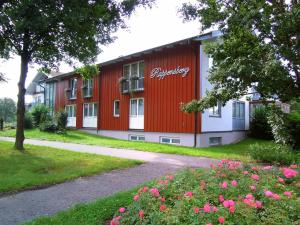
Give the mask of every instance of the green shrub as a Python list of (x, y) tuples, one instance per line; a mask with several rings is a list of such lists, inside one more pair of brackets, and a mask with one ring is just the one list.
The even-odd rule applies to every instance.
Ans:
[(35, 106), (34, 106), (31, 111), (32, 116), (33, 120), (33, 124), (35, 127), (39, 127), (40, 124), (45, 122), (51, 120), (51, 117), (49, 115), (49, 108), (43, 104), (39, 104)]
[(209, 224), (253, 225), (258, 224), (278, 225), (289, 224), (300, 224), (300, 216), (299, 212), (300, 206), (298, 186), (300, 181), (298, 172), (295, 164), (289, 168), (265, 167), (257, 167), (246, 166), (242, 167), (240, 163), (226, 160), (222, 160), (218, 165), (213, 165), (211, 170), (199, 170), (191, 169), (183, 171), (174, 176), (165, 176), (154, 185), (142, 187), (136, 194), (133, 199), (133, 203), (127, 206), (125, 205), (116, 212), (110, 224), (113, 225), (151, 225), (157, 224), (164, 225), (194, 225), (198, 224), (202, 225)]
[(298, 112), (293, 112), (287, 116), (287, 129), (292, 139), (292, 145), (294, 149), (296, 149), (300, 150), (300, 113)]
[(40, 131), (48, 132), (52, 132), (53, 133), (58, 131), (59, 130), (57, 125), (52, 121), (46, 121), (42, 123), (41, 122), (39, 127)]
[(68, 119), (68, 115), (67, 112), (63, 111), (65, 110), (61, 110), (56, 113), (56, 118), (58, 129), (61, 131), (65, 131), (67, 126)]
[(250, 156), (255, 160), (259, 161), (259, 162), (275, 164), (284, 165), (289, 165), (295, 163), (299, 163), (300, 161), (300, 156), (291, 149), (289, 147), (281, 145), (265, 145), (255, 144), (250, 146)]
[(254, 110), (252, 120), (250, 124), (249, 136), (255, 138), (266, 139), (268, 140), (273, 139), (272, 131), (270, 126), (268, 122), (267, 116), (268, 112), (266, 108), (265, 107), (261, 107)]
[(32, 129), (33, 127), (33, 120), (32, 116), (30, 112), (26, 112), (24, 118), (24, 128), (27, 129)]

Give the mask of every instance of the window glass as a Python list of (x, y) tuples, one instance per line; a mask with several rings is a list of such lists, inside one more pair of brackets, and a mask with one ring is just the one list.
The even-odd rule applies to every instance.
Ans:
[(170, 143), (171, 142), (170, 138), (162, 138), (161, 141), (163, 143)]
[(180, 139), (172, 139), (172, 143), (175, 144), (180, 144)]
[(138, 140), (138, 137), (133, 135), (130, 136), (132, 141), (133, 139), (134, 141)]
[(88, 104), (89, 110), (88, 116), (91, 117), (93, 116), (93, 104)]
[(139, 77), (144, 77), (144, 62), (140, 62), (139, 65)]
[(123, 75), (124, 77), (129, 78), (130, 74), (130, 65), (125, 65), (123, 69)]
[(98, 108), (97, 110), (97, 104), (94, 104), (94, 112), (93, 116), (96, 117), (97, 117), (97, 112)]
[(84, 104), (84, 117), (87, 117), (88, 115), (88, 104)]
[(120, 108), (120, 102), (118, 101), (114, 101), (114, 116), (119, 116), (120, 112), (119, 106)]
[(129, 75), (134, 76), (138, 76), (138, 63), (133, 63), (135, 64), (131, 64), (131, 74)]
[(209, 140), (209, 145), (212, 146), (221, 145), (222, 141), (222, 137), (210, 137)]
[(144, 99), (139, 99), (138, 102), (138, 115), (144, 115)]
[(137, 100), (135, 99), (133, 100), (131, 100), (131, 114), (132, 116), (136, 116), (137, 114)]
[(141, 141), (145, 141), (145, 137), (143, 136), (138, 136), (138, 140)]
[(76, 105), (73, 105), (73, 117), (76, 117)]
[(220, 117), (221, 115), (221, 104), (218, 102), (217, 106), (216, 106), (209, 108), (209, 116), (213, 116)]

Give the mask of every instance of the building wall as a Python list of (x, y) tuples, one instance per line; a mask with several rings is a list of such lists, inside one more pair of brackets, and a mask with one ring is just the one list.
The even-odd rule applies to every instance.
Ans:
[[(129, 104), (130, 98), (144, 98), (144, 132), (169, 132), (194, 133), (194, 115), (183, 113), (180, 109), (180, 102), (188, 102), (195, 98), (195, 90), (194, 86), (195, 78), (199, 72), (196, 67), (198, 59), (194, 52), (197, 47), (187, 46), (180, 46), (172, 49), (168, 49), (146, 56), (133, 59), (124, 63), (102, 68), (100, 76), (100, 103), (101, 107), (100, 114), (100, 123), (98, 128), (102, 130), (129, 130)], [(122, 75), (123, 64), (134, 62), (144, 60), (145, 70), (144, 91), (139, 93), (132, 94), (120, 94), (118, 81)], [(190, 67), (189, 74), (185, 77), (177, 75), (165, 77), (164, 79), (150, 78), (150, 74), (153, 69), (159, 67), (163, 69), (170, 70), (179, 67)], [(113, 118), (113, 104), (114, 100), (120, 100), (120, 117)], [(200, 130), (200, 118), (199, 120), (198, 133)]]

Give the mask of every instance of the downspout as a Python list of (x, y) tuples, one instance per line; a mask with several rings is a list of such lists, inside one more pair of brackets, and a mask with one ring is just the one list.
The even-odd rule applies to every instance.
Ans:
[(101, 89), (101, 74), (100, 76), (101, 71), (99, 68), (100, 72), (98, 74), (99, 78), (98, 79), (98, 105), (97, 120), (97, 128), (96, 130), (97, 134), (98, 134), (100, 126), (100, 121), (101, 123), (100, 119), (101, 103), (100, 99)]

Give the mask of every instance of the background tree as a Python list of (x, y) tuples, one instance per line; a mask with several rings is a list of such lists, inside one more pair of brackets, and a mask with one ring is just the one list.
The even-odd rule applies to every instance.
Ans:
[(218, 100), (225, 104), (228, 100), (239, 97), (248, 93), (249, 88), (253, 87), (261, 94), (263, 98), (277, 98), (284, 102), (300, 96), (300, 0), (283, 1), (257, 0), (239, 0), (235, 1), (231, 0), (198, 0), (197, 4), (184, 3), (181, 12), (186, 20), (193, 20), (198, 19), (202, 25), (203, 29), (219, 29), (223, 34), (222, 41), (208, 45), (206, 51), (214, 60), (213, 66), (210, 71), (209, 80), (214, 86), (212, 90), (208, 92), (206, 97), (198, 101), (195, 100), (187, 104), (183, 105), (182, 109), (187, 112), (200, 111), (212, 106), (216, 105)]
[(0, 2), (0, 58), (7, 58), (13, 54), (20, 56), (21, 60), (21, 69), (18, 87), (17, 120), (17, 126), (15, 148), (23, 151), (24, 131), (24, 118), (25, 106), (24, 101), (25, 89), (24, 85), (27, 77), (28, 67), (29, 63), (35, 63), (47, 68), (58, 68), (59, 62), (63, 61), (72, 64), (77, 61), (87, 64), (93, 62), (101, 51), (100, 46), (111, 43), (114, 39), (111, 34), (119, 28), (124, 28), (125, 24), (124, 19), (132, 13), (138, 5), (150, 6), (154, 0), (75, 0), (56, 1), (50, 0), (5, 0)]
[(1, 98), (0, 101), (0, 118), (3, 118), (4, 122), (11, 122), (15, 120), (16, 114), (16, 104), (14, 100), (10, 98)]

